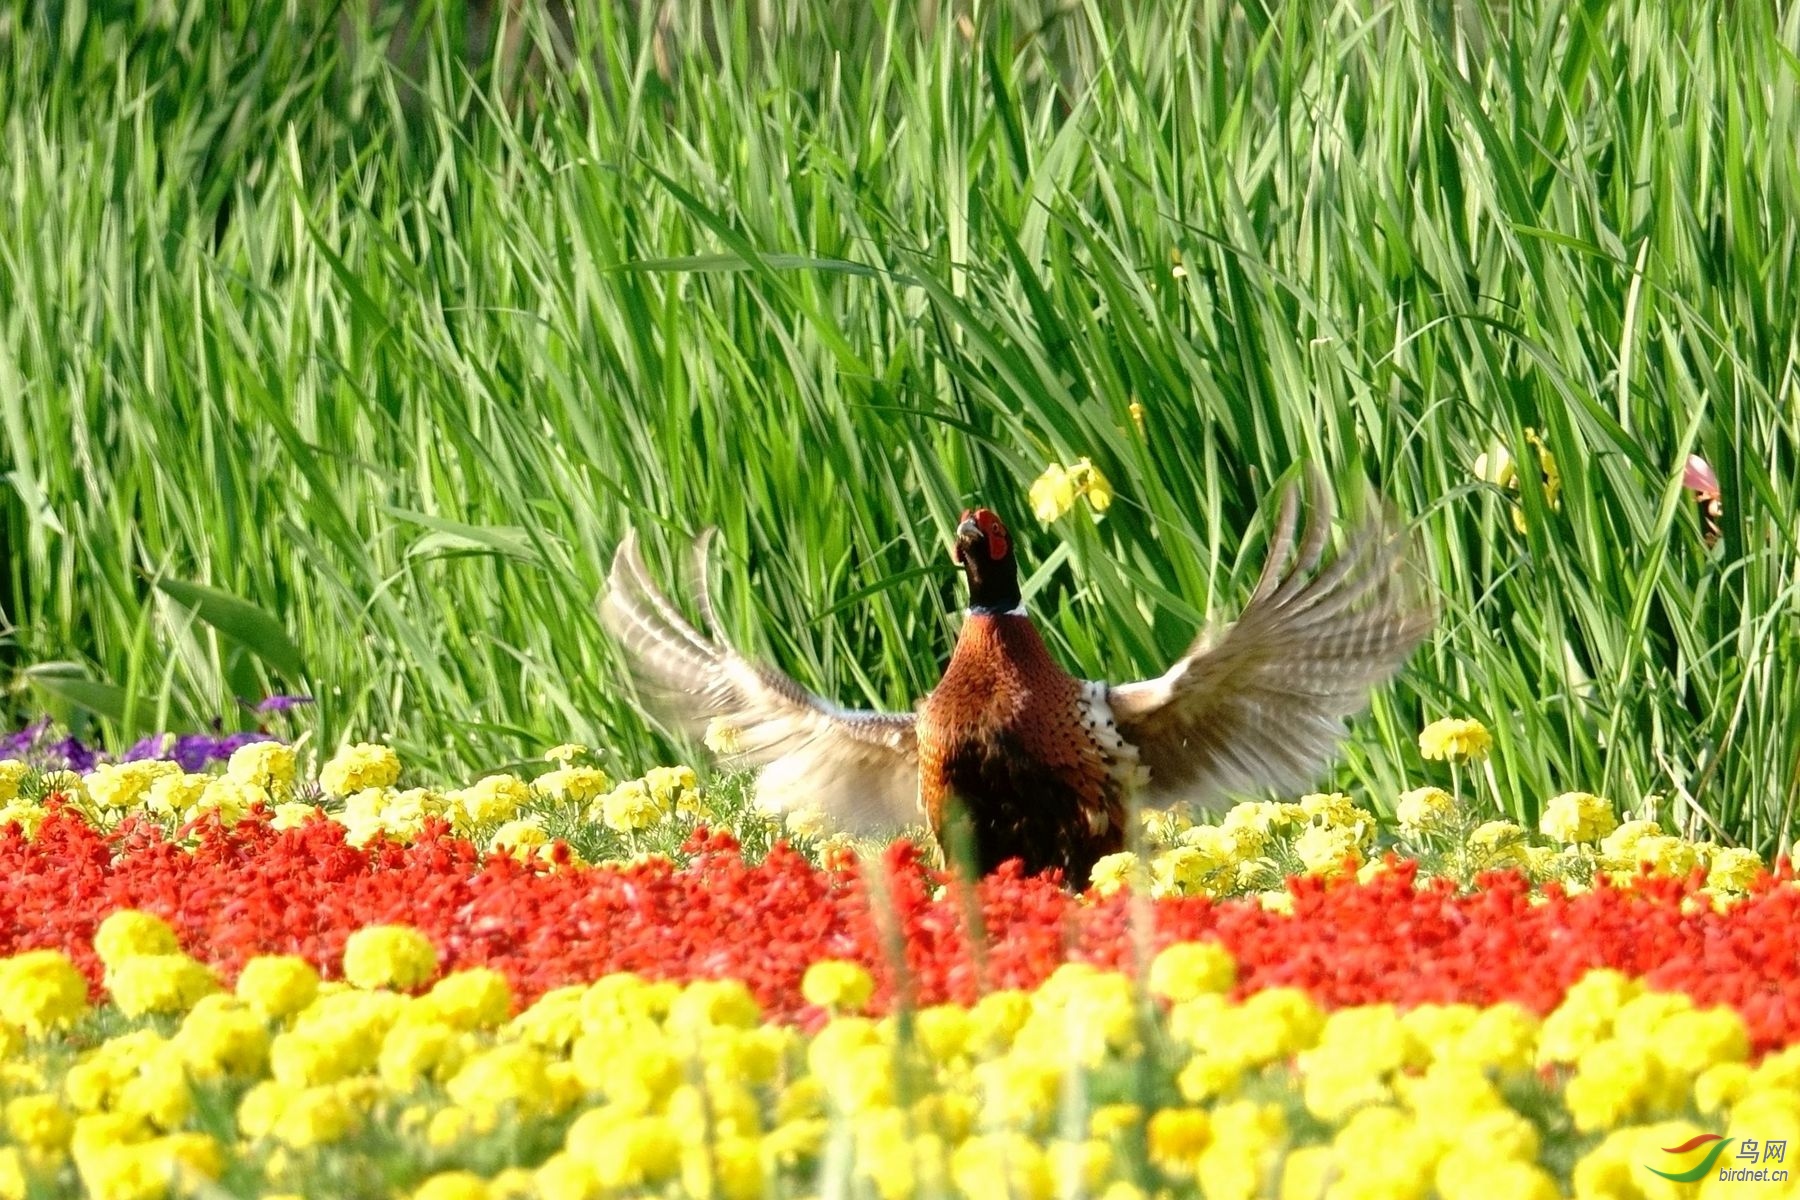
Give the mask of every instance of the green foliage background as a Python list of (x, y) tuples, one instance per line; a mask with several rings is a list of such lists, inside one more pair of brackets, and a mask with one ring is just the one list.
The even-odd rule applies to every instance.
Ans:
[[(657, 753), (591, 610), (616, 538), (635, 524), (675, 579), (686, 538), (717, 523), (731, 631), (835, 698), (897, 707), (932, 686), (953, 634), (958, 597), (944, 547), (957, 511), (978, 497), (1011, 516), (1035, 570), (1033, 605), (1060, 655), (1086, 677), (1134, 677), (1160, 668), (1208, 614), (1229, 615), (1255, 575), (1271, 487), (1303, 456), (1327, 465), (1350, 504), (1367, 478), (1411, 519), (1442, 617), (1439, 635), (1357, 728), (1339, 776), (1379, 802), (1426, 776), (1411, 738), (1429, 717), (1473, 714), (1494, 728), (1500, 797), (1524, 819), (1556, 790), (1594, 789), (1700, 834), (1784, 848), (1800, 779), (1794, 446), (1800, 192), (1800, 9), (1644, 0), (1462, 4), (1227, 3), (608, 5), (467, 15), (458, 5), (8, 1), (0, 12), (0, 531), (12, 708), (92, 721), (107, 740), (205, 721), (271, 689), (317, 694), (314, 738), (383, 737), (423, 767), (460, 778), (573, 738), (613, 748), (628, 768)], [(1037, 526), (1024, 489), (1048, 461), (1091, 455), (1120, 493), (1108, 515)], [(1534, 462), (1524, 430), (1539, 429), (1562, 477), (1555, 508), (1531, 471), (1517, 497), (1475, 479), (1473, 460), (1496, 443)], [(1708, 458), (1724, 484), (1720, 538), (1710, 549), (1679, 472), (1690, 451)]]

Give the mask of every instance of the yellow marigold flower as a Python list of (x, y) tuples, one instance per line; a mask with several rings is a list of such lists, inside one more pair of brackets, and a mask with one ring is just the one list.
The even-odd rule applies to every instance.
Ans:
[(295, 777), (295, 754), (291, 746), (277, 741), (259, 741), (245, 744), (233, 752), (228, 761), (225, 773), (226, 777), (241, 783), (260, 788), (272, 796), (281, 796), (292, 788)]
[(534, 789), (551, 797), (561, 803), (585, 805), (602, 795), (614, 785), (609, 775), (597, 767), (565, 766), (535, 777), (531, 785)]
[(1611, 1036), (1615, 1017), (1626, 1004), (1642, 992), (1642, 986), (1636, 981), (1611, 968), (1596, 968), (1588, 971), (1566, 990), (1562, 1003), (1545, 1018), (1540, 1033), (1539, 1060), (1544, 1063), (1573, 1063), (1585, 1051)]
[(1309, 815), (1298, 806), (1272, 802), (1240, 802), (1226, 812), (1220, 823), (1220, 828), (1233, 831), (1241, 829), (1253, 830), (1262, 837), (1257, 847), (1271, 835), (1307, 819)]
[[(1206, 893), (1213, 880), (1229, 865), (1229, 861), (1220, 858), (1195, 845), (1185, 844), (1173, 847), (1157, 855), (1151, 862), (1151, 891), (1153, 896), (1180, 896)], [(1222, 881), (1229, 885), (1230, 875)]]
[(1586, 1133), (1608, 1130), (1645, 1116), (1670, 1101), (1680, 1102), (1680, 1089), (1657, 1057), (1646, 1053), (1641, 1045), (1608, 1039), (1585, 1051), (1579, 1058), (1575, 1072), (1565, 1086), (1565, 1103), (1579, 1131)]
[(604, 1190), (597, 1173), (587, 1160), (567, 1152), (558, 1152), (550, 1157), (533, 1172), (533, 1182), (537, 1195), (544, 1200), (601, 1200)]
[(374, 1064), (380, 1035), (356, 1027), (336, 1028), (314, 1022), (280, 1034), (270, 1044), (269, 1067), (271, 1076), (279, 1082), (297, 1087), (331, 1084), (360, 1072)]
[(1180, 835), (1193, 827), (1193, 822), (1186, 810), (1146, 808), (1139, 811), (1139, 821), (1144, 843), (1158, 845), (1171, 843)]
[(184, 817), (197, 805), (214, 777), (203, 773), (186, 774), (178, 771), (158, 776), (145, 791), (143, 805), (147, 810), (169, 817)]
[(710, 1145), (690, 1147), (684, 1152), (681, 1169), (684, 1186), (688, 1195), (709, 1197), (718, 1200), (760, 1200), (766, 1193), (761, 1138), (737, 1135), (721, 1137)]
[(279, 1019), (300, 1012), (313, 1002), (319, 990), (319, 975), (305, 959), (291, 955), (262, 955), (248, 959), (239, 975), (235, 989), (236, 995), (267, 1019)]
[(1141, 881), (1143, 877), (1142, 863), (1137, 855), (1128, 850), (1103, 856), (1096, 861), (1091, 872), (1091, 887), (1101, 896), (1110, 895)]
[(164, 1164), (137, 1145), (102, 1146), (76, 1157), (76, 1165), (85, 1195), (95, 1200), (159, 1200), (168, 1193), (168, 1179)]
[(76, 1119), (70, 1142), (71, 1154), (78, 1160), (113, 1146), (142, 1143), (153, 1137), (153, 1131), (137, 1116), (109, 1112), (85, 1114)]
[(1492, 736), (1483, 724), (1473, 719), (1445, 718), (1430, 723), (1419, 734), (1419, 745), (1422, 756), (1429, 760), (1441, 760), (1456, 763), (1477, 760), (1486, 756), (1492, 746)]
[(1292, 914), (1294, 910), (1294, 895), (1285, 889), (1260, 891), (1255, 897), (1261, 907), (1266, 910), (1286, 914)]
[(952, 1153), (950, 1173), (958, 1188), (968, 1197), (1008, 1197), (1012, 1200), (1048, 1200), (1054, 1193), (1054, 1182), (1047, 1159), (1039, 1146), (1026, 1137), (1015, 1133), (980, 1134), (967, 1140)]
[(487, 1179), (470, 1171), (453, 1170), (440, 1172), (428, 1178), (412, 1192), (412, 1200), (488, 1200), (490, 1193)]
[(1455, 813), (1455, 801), (1449, 792), (1437, 787), (1426, 786), (1409, 790), (1400, 795), (1395, 813), (1401, 832), (1414, 837), (1441, 829)]
[(790, 836), (808, 840), (818, 838), (828, 830), (828, 820), (823, 812), (812, 808), (798, 808), (787, 813), (784, 822), (784, 827)]
[(962, 1058), (966, 1053), (973, 1030), (970, 1012), (953, 1002), (920, 1009), (915, 1015), (912, 1027), (914, 1039), (932, 1061), (941, 1064), (947, 1064)]
[(575, 760), (590, 753), (589, 747), (575, 743), (562, 743), (544, 752), (543, 757), (546, 761), (555, 762), (565, 767)]
[(6, 1131), (13, 1141), (37, 1153), (60, 1152), (68, 1146), (74, 1129), (74, 1118), (53, 1095), (40, 1093), (17, 1096), (5, 1102), (4, 1109), (4, 1123)]
[(0, 805), (0, 831), (13, 824), (17, 824), (25, 838), (29, 840), (34, 838), (48, 814), (46, 809), (37, 804), (15, 800)]
[(550, 836), (540, 825), (538, 818), (529, 816), (506, 822), (497, 829), (489, 839), (488, 846), (489, 853), (508, 854), (518, 859), (525, 860), (553, 845)]
[(321, 770), (319, 781), (324, 791), (333, 796), (344, 796), (369, 788), (390, 787), (397, 783), (401, 772), (401, 764), (395, 752), (387, 746), (373, 743), (360, 743), (342, 748)]
[(1480, 1148), (1463, 1144), (1451, 1147), (1439, 1161), (1433, 1180), (1440, 1200), (1488, 1200), (1492, 1197), (1505, 1196), (1512, 1200), (1561, 1200), (1563, 1193), (1552, 1176), (1543, 1168), (1530, 1161), (1507, 1157), (1498, 1157)]
[(272, 1131), (276, 1139), (296, 1149), (328, 1144), (342, 1140), (361, 1125), (361, 1115), (345, 1096), (331, 1085), (308, 1087), (294, 1091), (282, 1107)]
[(115, 967), (128, 958), (140, 955), (165, 955), (181, 951), (175, 933), (167, 922), (151, 913), (130, 909), (121, 909), (113, 912), (100, 923), (92, 942), (97, 955), (107, 968)]
[(1228, 992), (1235, 986), (1237, 977), (1236, 963), (1231, 954), (1216, 942), (1184, 942), (1168, 946), (1153, 959), (1149, 969), (1147, 985), (1151, 994), (1178, 1003), (1201, 995)]
[(1742, 1018), (1735, 1009), (1720, 1006), (1674, 1013), (1658, 1023), (1651, 1045), (1656, 1056), (1675, 1071), (1691, 1078), (1716, 1065), (1745, 1062), (1750, 1054), (1748, 1031)]
[(868, 1001), (874, 989), (874, 979), (866, 969), (858, 963), (836, 960), (824, 960), (809, 965), (802, 982), (802, 994), (808, 1003), (836, 1011), (859, 1012)]
[(1734, 847), (1717, 849), (1712, 855), (1706, 883), (1714, 891), (1737, 893), (1747, 893), (1765, 868), (1763, 861), (1754, 851)]
[(15, 759), (0, 759), (0, 803), (9, 803), (18, 798), (20, 786), (30, 772), (29, 766), (22, 761)]
[(1720, 1114), (1735, 1105), (1753, 1086), (1754, 1072), (1746, 1063), (1733, 1061), (1718, 1063), (1705, 1069), (1696, 1077), (1693, 1087), (1694, 1107), (1704, 1114)]
[(1631, 820), (1621, 823), (1602, 839), (1599, 847), (1603, 860), (1618, 869), (1631, 870), (1639, 860), (1636, 849), (1645, 839), (1659, 836), (1663, 833), (1660, 826), (1655, 820)]
[(732, 757), (744, 751), (743, 731), (724, 719), (715, 717), (709, 720), (705, 729), (702, 740), (707, 749), (722, 757)]
[(1527, 831), (1516, 823), (1502, 820), (1493, 820), (1481, 824), (1472, 831), (1468, 840), (1468, 846), (1476, 861), (1483, 865), (1496, 867), (1515, 863), (1523, 865), (1526, 861), (1525, 854)]
[(633, 1117), (602, 1132), (590, 1145), (576, 1148), (595, 1169), (603, 1188), (623, 1190), (657, 1185), (671, 1179), (680, 1169), (681, 1142), (670, 1122), (659, 1116)]
[(1331, 875), (1341, 873), (1347, 858), (1354, 868), (1364, 862), (1358, 830), (1350, 827), (1330, 825), (1312, 825), (1305, 830), (1294, 840), (1293, 850), (1309, 873)]
[(195, 813), (216, 809), (223, 824), (231, 825), (243, 819), (258, 805), (273, 809), (273, 800), (269, 793), (260, 786), (225, 777), (216, 777), (209, 781), (194, 805)]
[(627, 833), (652, 827), (661, 821), (666, 812), (657, 802), (643, 779), (626, 781), (598, 800), (599, 815), (604, 824), (618, 832)]
[(172, 1047), (165, 1047), (162, 1051), (151, 1057), (121, 1086), (115, 1099), (115, 1108), (120, 1113), (137, 1117), (162, 1131), (174, 1130), (187, 1121), (193, 1110), (193, 1092), (179, 1055)]
[(692, 807), (698, 786), (697, 776), (691, 767), (684, 766), (656, 767), (646, 772), (643, 782), (661, 812), (684, 811)]
[(1076, 498), (1076, 489), (1073, 481), (1066, 470), (1058, 463), (1051, 463), (1043, 473), (1029, 486), (1028, 499), (1034, 513), (1042, 523), (1048, 524), (1060, 518), (1073, 508)]
[(1609, 803), (1601, 797), (1585, 792), (1567, 792), (1554, 797), (1546, 806), (1540, 818), (1540, 828), (1546, 836), (1565, 844), (1590, 842), (1603, 837), (1614, 829), (1617, 823)]
[(1390, 1106), (1372, 1106), (1353, 1113), (1334, 1137), (1332, 1144), (1353, 1194), (1390, 1197), (1394, 1200), (1425, 1200), (1432, 1185), (1432, 1173), (1441, 1148), (1402, 1111)]
[(1303, 1198), (1310, 1200), (1331, 1194), (1333, 1185), (1339, 1183), (1343, 1171), (1331, 1146), (1324, 1143), (1295, 1147), (1282, 1162), (1281, 1168), (1279, 1197), (1284, 1200)]
[(82, 776), (71, 770), (50, 770), (42, 773), (39, 778), (41, 793), (46, 798), (53, 794), (59, 794), (70, 800), (78, 802), (89, 798)]
[(449, 1081), (446, 1091), (457, 1103), (479, 1114), (496, 1116), (510, 1107), (524, 1115), (549, 1115), (552, 1095), (545, 1057), (536, 1048), (517, 1043), (497, 1045), (469, 1058)]
[(1207, 1110), (1199, 1108), (1168, 1108), (1157, 1112), (1150, 1119), (1147, 1126), (1147, 1143), (1150, 1160), (1163, 1170), (1182, 1176), (1191, 1175), (1199, 1155), (1212, 1140), (1211, 1120)]
[(354, 986), (365, 989), (390, 988), (401, 991), (409, 991), (427, 982), (437, 974), (438, 960), (436, 951), (429, 939), (417, 930), (405, 926), (380, 925), (366, 927), (351, 934), (346, 943), (343, 964), (345, 978)]
[(1430, 1053), (1415, 1032), (1407, 1026), (1392, 1003), (1380, 1003), (1336, 1010), (1327, 1017), (1321, 1029), (1318, 1046), (1298, 1056), (1303, 1073), (1322, 1067), (1349, 1066), (1372, 1075), (1383, 1075), (1425, 1065)]
[(1502, 1002), (1479, 1010), (1472, 1021), (1442, 1044), (1433, 1047), (1434, 1054), (1444, 1062), (1477, 1066), (1487, 1069), (1505, 1071), (1525, 1071), (1534, 1064), (1540, 1022), (1535, 1015), (1512, 1002)]
[(761, 1134), (761, 1103), (746, 1086), (726, 1083), (703, 1088), (690, 1085), (679, 1086), (669, 1097), (665, 1113), (687, 1143), (701, 1145), (724, 1136)]
[(315, 814), (323, 812), (322, 808), (308, 803), (300, 802), (284, 802), (274, 806), (271, 827), (278, 831), (296, 828), (302, 825)]
[(1049, 1127), (1057, 1111), (1064, 1073), (1061, 1060), (1021, 1050), (996, 1059), (977, 1064), (972, 1072), (979, 1085), (984, 1125), (1040, 1132)]
[(89, 797), (101, 808), (124, 810), (140, 805), (150, 784), (161, 776), (182, 773), (178, 764), (161, 760), (140, 760), (132, 762), (100, 765), (83, 777), (83, 784)]
[(450, 1105), (432, 1114), (425, 1128), (425, 1142), (436, 1150), (449, 1150), (493, 1131), (498, 1125), (498, 1117), (490, 1112), (477, 1113), (458, 1105)]
[(130, 956), (105, 969), (105, 983), (115, 1005), (129, 1018), (152, 1013), (184, 1013), (203, 997), (219, 990), (218, 980), (209, 968), (183, 953)]
[(411, 1092), (425, 1077), (441, 1081), (459, 1069), (466, 1058), (467, 1043), (455, 1028), (441, 1022), (408, 1020), (396, 1024), (385, 1036), (377, 1061), (377, 1070), (384, 1084), (394, 1092)]
[(1197, 1174), (1205, 1183), (1208, 1197), (1218, 1200), (1245, 1200), (1260, 1195), (1267, 1179), (1272, 1175), (1278, 1150), (1289, 1139), (1281, 1105), (1243, 1100), (1219, 1104), (1212, 1110), (1213, 1140), (1200, 1157)]
[(752, 1029), (762, 1021), (762, 1010), (746, 984), (736, 979), (696, 980), (683, 987), (670, 1006), (667, 1024), (672, 1033), (698, 1034), (716, 1028)]
[(418, 1003), (423, 1011), (459, 1030), (493, 1029), (511, 1018), (514, 999), (512, 988), (504, 975), (494, 969), (477, 967), (453, 972), (438, 981)]
[(588, 989), (581, 985), (565, 985), (546, 992), (513, 1019), (508, 1030), (509, 1035), (563, 1056), (582, 1031), (582, 1000)]
[(1013, 989), (1000, 989), (982, 996), (969, 1010), (969, 1046), (972, 1052), (981, 1056), (993, 1056), (1005, 1052), (1031, 1013), (1032, 1003), (1029, 994)]
[(1213, 1053), (1204, 1051), (1195, 1055), (1179, 1073), (1176, 1080), (1178, 1090), (1183, 1098), (1193, 1104), (1209, 1103), (1237, 1091), (1246, 1067), (1235, 1053)]
[(209, 1080), (227, 1075), (247, 1079), (260, 1075), (267, 1061), (271, 1037), (262, 1014), (228, 995), (221, 993), (202, 998), (187, 1015), (172, 1043), (190, 1072), (200, 1079)]
[(502, 773), (485, 776), (474, 784), (450, 794), (451, 810), (459, 827), (511, 820), (530, 798), (530, 786), (514, 774)]
[(1636, 863), (1648, 865), (1653, 873), (1683, 878), (1700, 865), (1694, 846), (1677, 836), (1655, 835), (1639, 839), (1634, 849)]
[(1298, 802), (1298, 807), (1302, 816), (1312, 822), (1329, 826), (1352, 826), (1369, 819), (1369, 814), (1357, 806), (1352, 797), (1345, 793), (1335, 792), (1331, 793), (1313, 793), (1302, 796)]

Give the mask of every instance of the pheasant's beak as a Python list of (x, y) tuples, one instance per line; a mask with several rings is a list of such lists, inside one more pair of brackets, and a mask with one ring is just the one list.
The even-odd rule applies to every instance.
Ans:
[(956, 530), (952, 553), (952, 560), (960, 565), (966, 562), (967, 551), (983, 542), (986, 535), (972, 517), (961, 521)]

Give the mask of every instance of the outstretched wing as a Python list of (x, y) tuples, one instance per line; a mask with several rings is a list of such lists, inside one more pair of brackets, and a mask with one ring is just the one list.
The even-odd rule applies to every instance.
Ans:
[(719, 633), (707, 585), (708, 530), (695, 544), (695, 596), (709, 634), (696, 629), (652, 583), (632, 531), (618, 547), (599, 608), (600, 618), (627, 653), (643, 694), (660, 715), (689, 736), (704, 736), (730, 765), (763, 766), (756, 788), (757, 804), (771, 811), (817, 810), (851, 833), (895, 829), (922, 821), (918, 801), (915, 723), (913, 714), (847, 710), (810, 693), (781, 671), (749, 661)]
[(1214, 800), (1220, 793), (1266, 786), (1295, 790), (1313, 781), (1344, 733), (1345, 720), (1365, 706), (1370, 690), (1390, 678), (1432, 628), (1432, 614), (1406, 584), (1403, 536), (1379, 509), (1354, 534), (1341, 555), (1320, 570), (1332, 516), (1329, 494), (1315, 470), (1311, 478), (1312, 513), (1296, 556), (1294, 542), (1297, 496), (1291, 486), (1284, 495), (1269, 556), (1253, 597), (1237, 621), (1216, 636), (1204, 635), (1160, 677), (1111, 688), (1108, 698), (1122, 736), (1136, 746), (1150, 776), (1144, 802), (1155, 805)]

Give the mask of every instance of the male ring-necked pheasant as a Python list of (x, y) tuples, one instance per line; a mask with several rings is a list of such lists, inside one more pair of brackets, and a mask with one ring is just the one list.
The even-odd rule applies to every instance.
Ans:
[(1388, 679), (1429, 631), (1431, 616), (1402, 583), (1402, 539), (1380, 514), (1363, 523), (1335, 561), (1321, 567), (1331, 520), (1329, 497), (1315, 477), (1313, 514), (1295, 554), (1296, 494), (1286, 490), (1259, 585), (1235, 624), (1201, 638), (1161, 676), (1120, 686), (1077, 680), (1054, 661), (1022, 604), (1012, 540), (1000, 519), (984, 507), (962, 514), (952, 552), (970, 588), (968, 614), (941, 682), (910, 714), (845, 710), (821, 698), (772, 667), (750, 662), (719, 634), (706, 583), (705, 536), (697, 545), (696, 601), (710, 633), (700, 633), (652, 583), (632, 534), (616, 553), (600, 613), (667, 714), (689, 731), (726, 731), (734, 762), (764, 766), (755, 790), (758, 804), (771, 811), (820, 810), (842, 828), (861, 833), (926, 822), (949, 854), (959, 829), (972, 837), (973, 862), (984, 873), (1017, 856), (1029, 872), (1060, 867), (1071, 886), (1084, 887), (1095, 860), (1122, 847), (1129, 799), (1153, 806), (1212, 800), (1230, 789), (1304, 786), (1322, 766), (1372, 688)]

